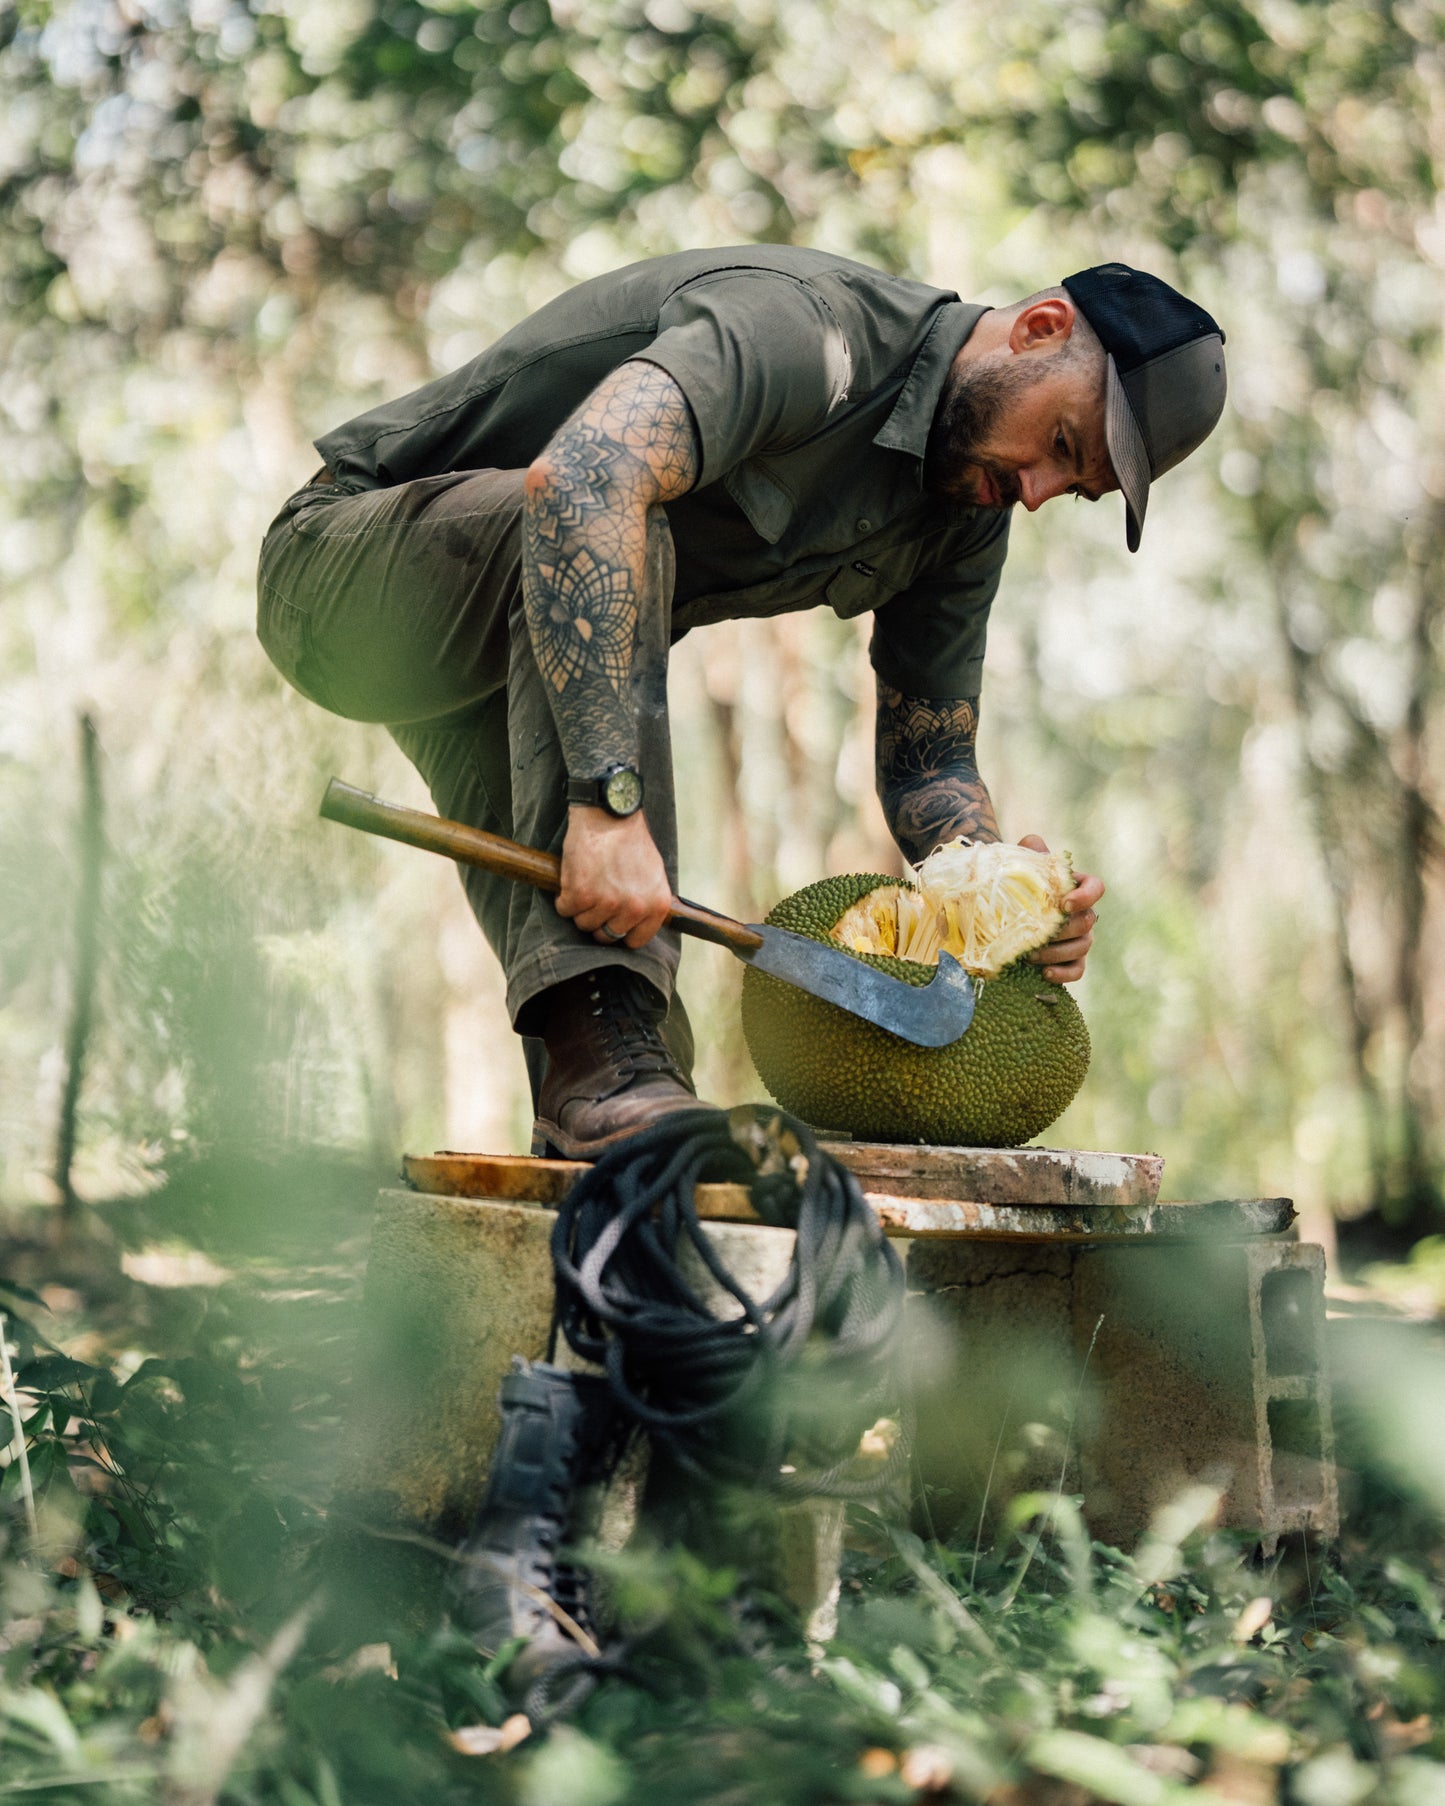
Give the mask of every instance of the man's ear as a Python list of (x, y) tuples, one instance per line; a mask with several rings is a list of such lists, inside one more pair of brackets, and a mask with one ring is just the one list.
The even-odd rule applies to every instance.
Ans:
[(1021, 309), (1012, 322), (1008, 340), (1009, 350), (1016, 354), (1032, 351), (1056, 352), (1064, 347), (1072, 333), (1076, 310), (1072, 300), (1065, 296), (1041, 299)]

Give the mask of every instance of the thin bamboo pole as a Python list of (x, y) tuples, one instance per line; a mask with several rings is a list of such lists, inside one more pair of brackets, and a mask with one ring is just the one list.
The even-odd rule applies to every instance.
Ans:
[(3, 1376), (7, 1403), (13, 1426), (13, 1442), (20, 1471), (20, 1480), (28, 1530), (33, 1542), (38, 1536), (38, 1524), (31, 1476), (18, 1396), (6, 1341), (6, 1320), (4, 1314), (0, 1312), (0, 1372)]

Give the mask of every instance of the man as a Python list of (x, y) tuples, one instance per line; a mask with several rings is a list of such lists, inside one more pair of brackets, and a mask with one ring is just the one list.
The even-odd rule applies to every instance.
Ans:
[[(1137, 549), (1151, 481), (1196, 449), (1224, 405), (1223, 335), (1209, 315), (1159, 280), (1115, 263), (1096, 267), (1005, 309), (988, 309), (822, 252), (770, 246), (660, 257), (581, 285), (541, 309), (464, 368), (319, 439), (325, 469), (287, 503), (265, 539), (260, 568), (260, 634), (273, 660), (302, 693), (352, 719), (384, 721), (424, 776), (441, 813), (561, 853), (563, 880), (556, 902), (474, 870), (463, 874), (471, 905), (507, 972), (512, 1023), (527, 1038), (538, 1115), (534, 1149), (587, 1158), (669, 1111), (694, 1106), (686, 1018), (671, 1003), (678, 945), (662, 926), (676, 880), (676, 840), (666, 710), (667, 644), (705, 623), (825, 605), (844, 617), (872, 613), (879, 793), (894, 839), (914, 862), (951, 837), (1000, 838), (974, 754), (986, 623), (1004, 558), (1011, 506), (1124, 490), (1130, 550)], [(1070, 924), (1035, 958), (1054, 983), (1081, 977), (1103, 884), (1085, 875), (1069, 900)]]

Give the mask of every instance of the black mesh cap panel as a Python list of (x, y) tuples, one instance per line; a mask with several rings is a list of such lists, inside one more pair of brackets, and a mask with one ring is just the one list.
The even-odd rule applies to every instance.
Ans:
[(1209, 313), (1160, 279), (1120, 263), (1106, 263), (1064, 278), (1063, 286), (1084, 315), (1123, 376), (1156, 357), (1209, 334), (1225, 335)]

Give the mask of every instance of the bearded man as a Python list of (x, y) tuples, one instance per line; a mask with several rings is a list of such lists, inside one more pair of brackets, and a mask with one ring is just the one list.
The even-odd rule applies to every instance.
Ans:
[[(872, 614), (879, 796), (898, 847), (915, 863), (946, 839), (1001, 837), (975, 752), (987, 620), (1004, 561), (1011, 508), (1123, 490), (1130, 551), (1138, 545), (1151, 483), (1205, 440), (1224, 408), (1223, 333), (1208, 314), (1157, 278), (1116, 263), (1097, 266), (1006, 308), (987, 308), (820, 251), (764, 246), (663, 256), (582, 284), (549, 303), (460, 370), (346, 423), (316, 442), (325, 467), (281, 509), (261, 551), (259, 632), (270, 657), (303, 695), (351, 719), (384, 722), (423, 775), (442, 814), (562, 855), (562, 890), (554, 901), (473, 868), (462, 875), (473, 911), (506, 970), (512, 1024), (526, 1040), (537, 1113), (534, 1150), (587, 1159), (669, 1111), (695, 1106), (687, 1019), (673, 999), (678, 938), (662, 927), (675, 888), (677, 847), (665, 687), (668, 645), (707, 623), (826, 606), (843, 618)], [(1103, 883), (1080, 876), (1059, 939), (1031, 956), (1054, 983), (1082, 976)]]

